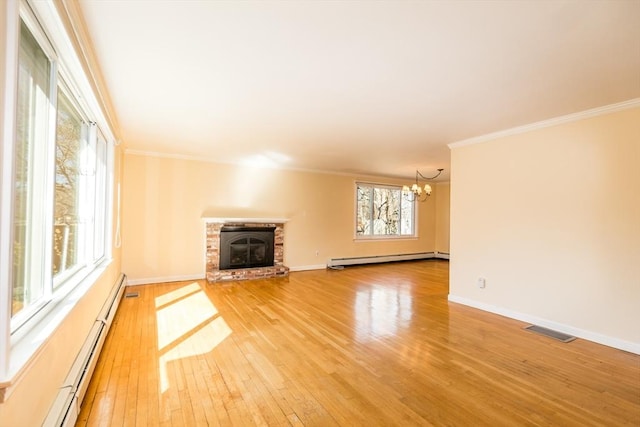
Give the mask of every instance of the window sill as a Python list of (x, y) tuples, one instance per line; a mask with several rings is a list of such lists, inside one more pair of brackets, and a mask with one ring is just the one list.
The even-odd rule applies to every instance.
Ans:
[(387, 241), (414, 240), (418, 240), (418, 236), (369, 236), (365, 237), (354, 237), (354, 242), (374, 242)]
[(78, 302), (97, 281), (111, 263), (113, 259), (106, 259), (92, 270), (73, 290), (60, 300), (50, 302), (56, 305), (32, 327), (13, 343), (9, 352), (9, 367), (4, 377), (0, 379), (0, 403), (7, 401), (13, 389), (20, 381), (31, 365), (35, 362), (46, 343)]

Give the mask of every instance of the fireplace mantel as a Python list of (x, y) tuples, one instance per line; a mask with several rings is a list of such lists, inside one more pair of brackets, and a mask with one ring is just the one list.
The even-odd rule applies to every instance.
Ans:
[(290, 220), (287, 218), (275, 218), (257, 217), (245, 218), (223, 217), (202, 217), (203, 221), (207, 223), (265, 223), (284, 224)]

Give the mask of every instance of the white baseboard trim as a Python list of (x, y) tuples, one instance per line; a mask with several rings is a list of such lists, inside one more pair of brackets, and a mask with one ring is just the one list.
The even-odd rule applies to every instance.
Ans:
[(193, 274), (191, 275), (187, 275), (167, 276), (161, 277), (143, 278), (137, 279), (127, 278), (127, 286), (132, 286), (150, 284), (170, 282), (184, 281), (193, 280), (198, 280), (205, 279), (205, 274)]
[(317, 264), (315, 265), (308, 265), (300, 266), (290, 267), (290, 272), (304, 271), (325, 269), (327, 267), (326, 264)]
[[(133, 278), (127, 277), (127, 286), (133, 286), (149, 284), (163, 283), (180, 281), (197, 280), (205, 279), (207, 277), (203, 274), (194, 274), (192, 275), (184, 275), (168, 276), (145, 278)], [(290, 272), (294, 272), (326, 269), (328, 264), (316, 264), (314, 265), (306, 265), (290, 267)], [(432, 258), (449, 259), (449, 254), (437, 252), (429, 257)]]
[[(183, 275), (169, 276), (145, 278), (131, 278), (127, 277), (127, 286), (133, 286), (149, 284), (163, 283), (180, 281), (197, 280), (205, 279), (207, 277), (203, 274), (195, 274), (193, 275)], [(328, 264), (316, 264), (314, 265), (306, 265), (290, 267), (290, 272), (294, 272), (326, 269)], [(436, 253), (433, 257), (445, 259), (449, 259), (449, 254), (441, 253)]]
[(597, 343), (636, 354), (640, 354), (640, 343), (632, 342), (573, 327), (568, 325), (511, 310), (501, 307), (495, 306), (467, 298), (449, 294), (448, 299), (451, 302), (457, 303), (521, 321), (540, 326), (580, 338)]

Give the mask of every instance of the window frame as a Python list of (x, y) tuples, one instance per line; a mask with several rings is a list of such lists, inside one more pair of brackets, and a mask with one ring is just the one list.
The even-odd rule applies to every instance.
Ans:
[[(51, 156), (54, 150), (49, 143), (50, 133), (55, 130), (55, 111), (49, 108), (45, 113), (47, 121), (40, 126), (38, 132), (47, 134), (46, 139), (37, 141), (36, 147), (44, 151), (43, 155), (36, 159), (36, 165), (33, 172), (28, 173), (34, 175), (32, 180), (41, 183), (36, 188), (35, 194), (30, 197), (37, 200), (41, 210), (46, 210), (51, 196), (47, 183), (51, 170)], [(19, 54), (19, 45), (21, 29), (23, 22), (49, 61), (49, 92), (46, 97), (48, 102), (55, 102), (56, 89), (54, 76), (57, 72), (57, 57), (52, 45), (48, 41), (44, 32), (33, 15), (21, 6), (18, 24), (18, 50), (17, 67), (20, 63)], [(12, 309), (10, 309), (10, 333), (14, 332), (23, 324), (33, 317), (47, 305), (47, 301), (51, 299), (51, 294), (43, 282), (43, 291), (36, 303), (26, 308), (15, 316), (11, 315)], [(39, 250), (44, 262), (37, 266), (37, 272), (30, 271), (26, 281), (31, 281), (32, 274), (38, 275), (41, 281), (46, 281), (46, 272), (50, 266), (47, 262), (45, 252), (50, 243), (48, 234), (43, 232), (40, 241), (41, 248), (33, 247), (30, 251), (32, 257), (36, 257), (35, 251)], [(50, 221), (49, 216), (45, 215), (34, 220), (33, 215), (34, 208), (28, 211), (26, 222), (37, 222), (38, 228), (48, 230)], [(12, 138), (9, 144), (12, 148), (12, 155), (16, 157), (17, 121), (17, 110), (12, 123), (7, 123), (6, 126), (13, 128)], [(16, 170), (15, 163), (12, 163), (8, 185), (11, 186), (12, 200), (15, 201), (16, 196), (14, 191)], [(13, 301), (12, 294), (12, 273), (11, 262), (8, 263), (9, 272), (8, 283), (10, 305)], [(13, 236), (14, 228), (13, 208), (10, 211), (10, 236)], [(18, 95), (17, 90), (18, 84), (16, 79), (14, 108), (17, 108)], [(10, 250), (12, 250), (12, 239), (9, 239)], [(15, 79), (19, 77), (18, 71)], [(10, 203), (12, 208), (15, 203)], [(43, 115), (39, 113), (38, 118)]]
[[(418, 238), (418, 205), (415, 200), (404, 199), (404, 195), (402, 189), (402, 185), (398, 185), (385, 183), (378, 183), (362, 181), (356, 181), (354, 187), (354, 241), (408, 240), (413, 240)], [(409, 234), (402, 234), (402, 208), (398, 222), (400, 230), (399, 234), (374, 234), (374, 227), (371, 228), (371, 234), (358, 234), (358, 223), (359, 207), (358, 192), (360, 187), (370, 187), (372, 192), (376, 189), (393, 190), (399, 191), (400, 203), (404, 201), (412, 204), (411, 213), (411, 224), (412, 232)], [(373, 202), (371, 206), (371, 211), (373, 211)]]
[[(22, 3), (18, 26), (23, 22), (49, 59), (51, 65), (50, 76), (49, 101), (51, 105), (48, 114), (48, 123), (49, 129), (45, 143), (47, 152), (37, 161), (47, 163), (36, 172), (42, 182), (36, 192), (42, 194), (46, 204), (43, 215), (38, 221), (44, 228), (41, 251), (44, 288), (43, 293), (36, 303), (31, 305), (15, 315), (10, 315), (10, 331), (12, 345), (29, 331), (29, 327), (44, 318), (54, 307), (56, 301), (61, 301), (95, 269), (101, 264), (109, 251), (105, 248), (103, 256), (97, 259), (93, 256), (82, 265), (78, 265), (57, 277), (52, 271), (52, 253), (54, 220), (53, 216), (56, 155), (55, 151), (57, 146), (56, 136), (57, 122), (56, 118), (59, 107), (58, 93), (63, 93), (77, 114), (88, 126), (92, 123), (88, 116), (96, 114), (82, 103), (82, 96), (77, 95), (81, 91), (72, 89), (74, 80), (64, 69), (63, 65), (54, 48), (50, 43), (46, 32), (27, 5)], [(104, 158), (105, 173), (109, 169), (108, 158)], [(15, 171), (12, 171), (12, 180), (10, 185), (15, 185)], [(9, 291), (12, 292), (12, 280), (9, 280)], [(82, 238), (86, 239), (90, 236), (88, 231)], [(105, 227), (102, 231), (105, 235), (109, 230)], [(81, 242), (81, 246), (87, 246), (85, 242)], [(108, 240), (103, 236), (102, 241)], [(13, 144), (15, 148), (15, 135)], [(95, 228), (91, 231), (95, 234)], [(95, 131), (91, 134), (96, 135)]]
[[(56, 103), (56, 114), (60, 109), (60, 93), (64, 96), (72, 109), (81, 121), (81, 134), (80, 145), (85, 146), (80, 150), (79, 157), (83, 157), (82, 151), (86, 151), (91, 141), (93, 132), (91, 122), (86, 113), (78, 104), (77, 100), (73, 96), (66, 84), (62, 75), (59, 80), (57, 89), (58, 91)], [(74, 275), (86, 268), (93, 262), (93, 250), (91, 262), (84, 259), (77, 264), (68, 269), (64, 269), (56, 273), (52, 273), (53, 288), (54, 292), (58, 292), (58, 290), (64, 288)], [(77, 196), (75, 200), (84, 198), (89, 190), (86, 178), (78, 182)], [(77, 244), (77, 251), (85, 254), (89, 246), (87, 240), (90, 234), (86, 233), (86, 235), (82, 235), (83, 239), (78, 239)], [(52, 183), (49, 187), (54, 187), (53, 204), (51, 216), (55, 217), (55, 213), (56, 193), (55, 189), (57, 169), (52, 178)], [(58, 145), (57, 133), (53, 145), (57, 151)], [(88, 205), (84, 204), (78, 207), (85, 211)], [(56, 225), (53, 217), (53, 224), (50, 232), (54, 231)], [(54, 170), (57, 166), (57, 156), (54, 162)], [(75, 216), (82, 217), (79, 213)], [(91, 197), (96, 196), (92, 194)]]
[[(116, 140), (111, 128), (111, 122), (104, 113), (102, 102), (93, 86), (60, 15), (53, 1), (9, 0), (6, 6), (6, 36), (3, 55), (5, 59), (4, 79), (0, 84), (0, 91), (4, 91), (5, 118), (1, 118), (4, 144), (0, 148), (0, 233), (3, 237), (0, 242), (0, 403), (7, 399), (15, 383), (21, 378), (20, 373), (38, 353), (40, 348), (81, 298), (95, 283), (112, 261), (115, 150)], [(51, 63), (50, 76), (48, 119), (50, 128), (45, 143), (47, 154), (43, 155), (47, 170), (38, 172), (47, 176), (40, 189), (46, 208), (42, 213), (35, 213), (44, 224), (42, 257), (39, 262), (45, 274), (43, 286), (46, 294), (35, 304), (24, 308), (12, 315), (13, 274), (12, 270), (15, 184), (16, 174), (14, 159), (16, 155), (18, 80), (21, 28), (23, 22)], [(87, 181), (97, 195), (92, 198), (92, 224), (86, 228), (87, 262), (55, 288), (52, 268), (55, 165), (56, 96), (61, 87), (68, 92), (70, 100), (91, 126), (88, 128), (95, 145), (95, 176)], [(76, 200), (83, 200), (81, 196), (76, 195)]]

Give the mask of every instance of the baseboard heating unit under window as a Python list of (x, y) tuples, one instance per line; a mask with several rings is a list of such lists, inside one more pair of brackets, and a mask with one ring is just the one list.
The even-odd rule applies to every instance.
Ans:
[(101, 310), (88, 335), (59, 391), (58, 395), (49, 411), (48, 415), (43, 424), (46, 427), (65, 427), (74, 426), (80, 411), (80, 407), (105, 340), (123, 294), (126, 284), (126, 276), (122, 273), (114, 285), (112, 290)]
[(436, 252), (423, 252), (421, 253), (402, 254), (390, 255), (371, 256), (344, 258), (333, 258), (328, 260), (327, 267), (330, 268), (352, 265), (356, 265), (402, 261), (428, 259), (436, 258)]

